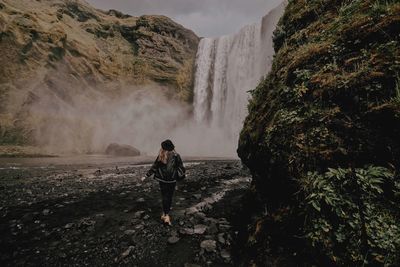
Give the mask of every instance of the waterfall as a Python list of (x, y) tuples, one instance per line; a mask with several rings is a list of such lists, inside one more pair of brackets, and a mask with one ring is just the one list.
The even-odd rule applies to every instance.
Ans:
[(197, 124), (204, 125), (204, 134), (207, 135), (207, 130), (211, 130), (214, 134), (218, 132), (224, 139), (227, 145), (236, 146), (240, 131), (247, 113), (247, 105), (249, 98), (248, 91), (254, 89), (265, 75), (269, 72), (271, 66), (273, 54), (273, 47), (272, 36), (278, 20), (283, 11), (283, 4), (264, 17), (260, 23), (246, 26), (234, 35), (223, 36), (218, 38), (203, 38), (200, 42), (196, 58), (196, 69), (194, 87), (194, 118)]

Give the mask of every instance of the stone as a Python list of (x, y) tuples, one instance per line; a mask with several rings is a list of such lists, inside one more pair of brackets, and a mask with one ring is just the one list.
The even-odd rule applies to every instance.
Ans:
[(171, 236), (178, 236), (178, 232), (176, 230), (172, 230), (171, 232)]
[(194, 230), (191, 228), (183, 228), (179, 230), (180, 234), (185, 235), (192, 235), (194, 234)]
[(231, 257), (231, 254), (226, 249), (222, 249), (224, 250), (221, 250), (220, 255), (225, 261), (230, 261)]
[(191, 215), (196, 213), (199, 212), (197, 208), (193, 207), (189, 208), (187, 208), (185, 212), (187, 216), (188, 215)]
[(219, 218), (218, 221), (218, 223), (223, 224), (229, 224), (228, 220), (225, 218)]
[(203, 195), (199, 194), (193, 194), (193, 197), (198, 200), (202, 198), (200, 197)]
[(220, 244), (225, 244), (225, 242), (226, 242), (224, 237), (224, 233), (219, 233), (218, 236), (218, 242), (222, 243)]
[(123, 259), (127, 257), (132, 252), (134, 248), (134, 246), (128, 246), (130, 247), (121, 254), (121, 259)]
[(141, 218), (145, 213), (145, 211), (138, 211), (134, 213), (134, 218), (137, 219)]
[(219, 224), (219, 230), (222, 231), (226, 232), (226, 231), (230, 230), (231, 226), (226, 224)]
[(43, 215), (46, 216), (50, 214), (50, 210), (48, 209), (44, 209), (42, 212)]
[(215, 252), (216, 250), (216, 241), (214, 240), (205, 240), (201, 242), (200, 247), (206, 251), (209, 252)]
[(141, 154), (139, 150), (129, 145), (123, 145), (115, 143), (111, 143), (107, 148), (106, 147), (105, 154), (115, 156), (121, 156), (125, 157), (134, 156), (140, 156), (140, 154)]
[(168, 238), (168, 243), (170, 244), (174, 244), (176, 243), (181, 239), (176, 236), (172, 236)]
[(140, 230), (144, 229), (144, 225), (142, 224), (138, 224), (140, 225), (136, 225), (135, 228), (135, 229)]
[(200, 224), (196, 225), (194, 227), (194, 233), (197, 234), (201, 235), (205, 233), (207, 229), (207, 226)]
[(64, 226), (65, 229), (69, 229), (73, 227), (75, 225), (73, 223), (69, 223)]

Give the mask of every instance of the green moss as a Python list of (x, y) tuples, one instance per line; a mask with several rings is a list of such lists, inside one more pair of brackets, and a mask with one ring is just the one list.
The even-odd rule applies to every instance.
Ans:
[[(308, 172), (317, 173), (323, 178), (330, 168), (363, 168), (367, 165), (381, 166), (400, 171), (400, 108), (398, 104), (400, 63), (400, 5), (399, 1), (351, 0), (292, 0), (288, 5), (274, 35), (276, 53), (271, 71), (264, 81), (254, 90), (248, 107), (249, 113), (240, 136), (238, 152), (242, 160), (252, 170), (257, 196), (261, 202), (266, 203), (271, 216), (278, 216), (282, 211), (282, 207), (287, 207), (291, 212), (284, 221), (274, 222), (274, 218), (266, 216), (273, 226), (287, 233), (283, 239), (298, 242), (293, 236), (303, 236), (296, 253), (300, 253), (305, 247), (323, 266), (327, 263), (347, 265), (362, 264), (361, 256), (349, 250), (347, 254), (340, 251), (341, 245), (338, 240), (331, 242), (332, 236), (322, 234), (336, 221), (334, 217), (314, 215), (308, 210), (304, 211), (304, 206), (307, 202), (306, 196), (299, 194), (302, 180)], [(391, 254), (390, 260), (395, 266), (400, 258), (397, 241), (389, 238), (379, 239), (385, 246), (371, 248), (367, 263), (379, 264), (383, 255)], [(369, 226), (376, 225), (385, 218), (394, 218), (400, 214), (400, 209), (391, 205)], [(320, 225), (320, 232), (313, 236), (304, 227), (304, 220), (313, 216), (313, 221)], [(351, 231), (343, 229), (338, 232), (338, 239), (342, 240)], [(384, 203), (388, 201), (386, 194), (378, 194)], [(351, 193), (344, 188), (338, 195), (343, 196)], [(335, 187), (341, 187), (340, 183), (335, 182)], [(396, 227), (400, 227), (399, 222), (395, 220)], [(316, 237), (320, 238), (318, 242), (313, 241)], [(265, 233), (271, 239), (272, 234)], [(314, 193), (315, 187), (309, 193)], [(351, 216), (353, 211), (348, 211)]]

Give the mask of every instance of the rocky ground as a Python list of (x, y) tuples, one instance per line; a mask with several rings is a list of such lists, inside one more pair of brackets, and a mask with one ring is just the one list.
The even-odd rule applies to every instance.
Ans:
[(0, 265), (5, 266), (158, 266), (229, 266), (234, 265), (231, 254), (233, 240), (237, 232), (231, 220), (235, 211), (235, 202), (240, 203), (242, 194), (250, 184), (249, 175), (238, 161), (198, 161), (187, 164), (188, 178), (179, 184), (174, 199), (174, 206), (171, 214), (173, 221), (173, 227), (163, 226), (160, 222), (161, 204), (158, 183), (150, 178), (141, 184), (140, 179), (148, 169), (150, 165), (128, 165), (115, 167), (81, 166), (51, 166), (43, 168), (0, 168)]

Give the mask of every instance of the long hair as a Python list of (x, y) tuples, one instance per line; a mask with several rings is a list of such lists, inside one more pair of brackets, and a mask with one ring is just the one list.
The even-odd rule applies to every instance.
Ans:
[(164, 150), (162, 147), (159, 152), (158, 159), (158, 161), (163, 162), (161, 163), (167, 164), (169, 156), (174, 152), (174, 150), (172, 151)]

